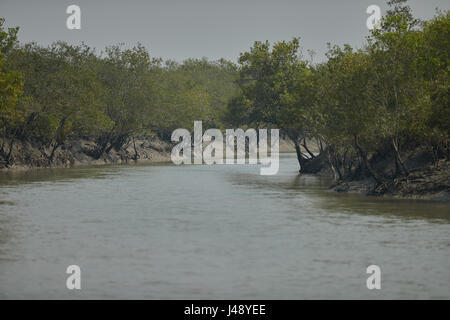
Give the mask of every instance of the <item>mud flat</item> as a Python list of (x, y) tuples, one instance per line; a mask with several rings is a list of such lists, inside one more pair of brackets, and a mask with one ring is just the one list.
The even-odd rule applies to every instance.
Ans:
[(18, 142), (14, 143), (11, 153), (10, 159), (8, 164), (2, 162), (0, 165), (0, 171), (19, 170), (25, 170), (35, 168), (56, 168), (73, 167), (85, 165), (119, 164), (133, 161), (146, 162), (169, 162), (171, 146), (165, 142), (157, 138), (149, 138), (143, 137), (135, 139), (119, 151), (112, 149), (98, 157), (93, 156), (93, 151), (96, 147), (95, 142), (86, 140), (75, 140), (69, 141), (56, 149), (52, 157), (50, 157), (51, 149), (47, 148), (28, 142)]

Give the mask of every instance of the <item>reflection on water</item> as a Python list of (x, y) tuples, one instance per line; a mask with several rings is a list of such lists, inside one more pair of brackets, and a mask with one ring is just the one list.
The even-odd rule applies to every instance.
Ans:
[(88, 167), (82, 167), (74, 169), (54, 168), (43, 168), (27, 170), (12, 171), (0, 172), (0, 186), (17, 185), (39, 182), (52, 182), (84, 178), (91, 178), (89, 179), (101, 178), (109, 174), (114, 174), (115, 170), (113, 166), (104, 165), (106, 166)]
[[(294, 155), (283, 155), (277, 176), (260, 176), (258, 167), (247, 165), (186, 166), (160, 165), (133, 165), (90, 167), (71, 169), (43, 169), (0, 174), (0, 298), (6, 298), (235, 298), (290, 299), (315, 298), (450, 298), (448, 265), (450, 261), (450, 206), (444, 203), (369, 197), (328, 191), (330, 180), (324, 177), (297, 174), (297, 163)], [(65, 288), (66, 266), (77, 263), (82, 269), (82, 290), (74, 292)], [(366, 288), (366, 267), (371, 264), (380, 265), (382, 272), (382, 290), (371, 291)]]

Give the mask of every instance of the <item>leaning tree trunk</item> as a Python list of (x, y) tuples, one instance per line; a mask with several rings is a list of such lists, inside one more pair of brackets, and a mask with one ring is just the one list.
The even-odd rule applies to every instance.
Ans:
[(340, 168), (340, 166), (335, 153), (332, 145), (329, 145), (327, 149), (327, 155), (329, 163), (333, 172), (335, 181), (339, 181), (342, 180), (342, 174)]
[(304, 170), (304, 165), (306, 160), (304, 159), (300, 149), (300, 147), (297, 140), (294, 140), (294, 142), (297, 158), (298, 162), (300, 167), (299, 172), (302, 172), (303, 168)]
[(5, 148), (5, 143), (6, 137), (4, 137), (2, 143), (2, 145), (0, 149), (0, 156), (3, 157), (5, 165), (5, 167), (9, 167), (11, 164), (11, 159), (14, 143), (14, 137), (12, 137), (10, 142), (8, 146), (10, 150), (6, 151)]
[(367, 158), (367, 154), (362, 148), (359, 144), (357, 136), (354, 136), (354, 138), (355, 146), (366, 168), (377, 183), (377, 184), (381, 184), (382, 183), (382, 179), (381, 178), (378, 174), (373, 168)]
[(316, 157), (308, 148), (306, 142), (306, 138), (303, 138), (303, 142), (302, 145), (304, 148), (308, 153), (311, 159), (315, 158)]
[(406, 167), (401, 157), (398, 146), (398, 142), (396, 138), (392, 138), (392, 143), (394, 150), (395, 157), (396, 163), (397, 164), (400, 166), (402, 173), (402, 174), (407, 175), (409, 174), (409, 172)]

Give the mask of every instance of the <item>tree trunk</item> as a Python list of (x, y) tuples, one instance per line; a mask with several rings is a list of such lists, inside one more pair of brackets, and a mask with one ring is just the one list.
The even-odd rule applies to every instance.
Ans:
[(378, 184), (381, 184), (382, 182), (380, 177), (373, 168), (367, 158), (367, 154), (362, 148), (359, 144), (357, 136), (354, 136), (354, 138), (355, 146), (363, 162), (365, 167), (366, 167), (370, 174)]
[(303, 172), (302, 171), (304, 164), (304, 160), (301, 152), (300, 147), (297, 140), (294, 140), (294, 143), (297, 156), (297, 159), (300, 167), (299, 172)]
[(135, 153), (133, 158), (136, 162), (137, 161), (139, 157), (136, 147), (135, 139), (134, 136), (132, 137), (133, 143), (134, 153)]
[(340, 171), (338, 162), (334, 153), (333, 147), (331, 144), (329, 147), (328, 145), (327, 152), (328, 160), (330, 164), (331, 168), (333, 172), (335, 181), (339, 181), (342, 180), (342, 176), (341, 171)]
[(53, 162), (54, 155), (56, 150), (61, 144), (57, 142), (55, 142), (55, 144), (52, 149), (50, 156), (48, 157), (49, 163)]
[(306, 151), (307, 151), (311, 158), (312, 159), (316, 157), (307, 147), (306, 140), (306, 138), (303, 138), (303, 144), (302, 144)]
[(9, 149), (7, 153), (5, 149), (4, 151), (6, 137), (3, 140), (2, 145), (0, 151), (0, 155), (4, 158), (5, 166), (5, 167), (9, 167), (9, 166), (11, 163), (11, 157), (14, 144), (14, 136), (9, 143)]
[(402, 174), (407, 175), (409, 174), (409, 172), (406, 167), (402, 159), (399, 151), (397, 139), (393, 138), (392, 139), (392, 144), (394, 148), (395, 153), (396, 163), (400, 166), (402, 173)]

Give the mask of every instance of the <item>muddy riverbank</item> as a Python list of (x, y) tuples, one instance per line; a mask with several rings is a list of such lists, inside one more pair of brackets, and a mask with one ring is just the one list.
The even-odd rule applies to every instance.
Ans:
[(58, 147), (51, 158), (51, 148), (42, 146), (31, 142), (15, 142), (13, 145), (8, 165), (4, 163), (0, 163), (0, 171), (20, 170), (24, 170), (36, 168), (64, 168), (88, 165), (116, 164), (127, 163), (132, 161), (151, 162), (166, 162), (170, 161), (170, 154), (171, 146), (167, 143), (157, 138), (149, 137), (140, 137), (132, 140), (125, 147), (118, 151), (113, 149), (99, 157), (92, 156), (96, 146), (95, 142), (87, 140), (71, 140)]

